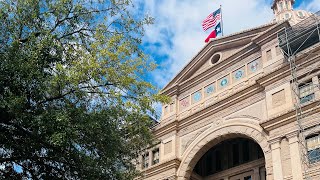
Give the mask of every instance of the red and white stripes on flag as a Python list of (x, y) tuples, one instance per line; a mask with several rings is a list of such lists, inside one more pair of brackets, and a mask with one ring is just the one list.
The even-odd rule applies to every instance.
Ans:
[(221, 10), (219, 7), (219, 9), (212, 13), (206, 18), (203, 20), (202, 25), (202, 26), (204, 30), (205, 31), (211, 28), (212, 27), (216, 26), (221, 20)]

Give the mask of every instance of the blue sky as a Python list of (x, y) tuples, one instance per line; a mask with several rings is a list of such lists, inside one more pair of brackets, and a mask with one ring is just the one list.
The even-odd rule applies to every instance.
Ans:
[[(143, 42), (143, 47), (160, 66), (148, 76), (148, 80), (159, 88), (163, 88), (201, 49), (205, 45), (204, 40), (210, 32), (203, 32), (201, 25), (202, 20), (210, 13), (219, 8), (222, 4), (224, 33), (226, 35), (254, 27), (259, 26), (272, 21), (273, 15), (271, 8), (272, 0), (187, 0), (134, 0), (135, 3), (139, 3), (139, 10), (146, 14), (148, 14), (155, 18), (155, 22), (153, 25), (146, 27), (146, 33)], [(314, 12), (320, 9), (320, 0), (296, 0), (295, 5), (295, 9), (301, 9)]]

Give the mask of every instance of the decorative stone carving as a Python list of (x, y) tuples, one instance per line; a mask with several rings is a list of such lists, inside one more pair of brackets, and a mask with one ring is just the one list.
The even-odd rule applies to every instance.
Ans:
[(184, 137), (181, 138), (181, 154), (183, 154), (185, 150), (198, 136), (210, 127), (211, 126), (206, 126), (208, 127), (205, 127), (199, 130), (184, 136)]

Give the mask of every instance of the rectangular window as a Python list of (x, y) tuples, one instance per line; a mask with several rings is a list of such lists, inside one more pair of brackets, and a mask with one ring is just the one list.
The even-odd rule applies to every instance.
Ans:
[(267, 61), (268, 61), (272, 60), (272, 56), (271, 49), (267, 51), (266, 52)]
[(312, 80), (311, 80), (307, 82), (299, 85), (300, 100), (300, 104), (301, 102), (302, 104), (313, 100), (315, 97), (314, 90), (314, 86)]
[(148, 168), (149, 166), (149, 153), (147, 153), (143, 155), (142, 158), (143, 164), (142, 162), (143, 168)]
[(158, 148), (154, 150), (153, 149), (152, 155), (153, 153), (153, 162), (152, 160), (153, 164), (154, 165), (159, 163), (159, 148)]
[(308, 158), (310, 163), (312, 163), (319, 162), (320, 160), (320, 135), (316, 135), (308, 137), (307, 136), (306, 140), (308, 152)]

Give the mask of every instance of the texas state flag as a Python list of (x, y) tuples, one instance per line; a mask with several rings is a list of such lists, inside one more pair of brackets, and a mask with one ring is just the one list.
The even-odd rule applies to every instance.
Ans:
[(213, 30), (210, 34), (205, 40), (206, 43), (209, 42), (210, 39), (212, 38), (216, 38), (218, 34), (222, 33), (221, 32), (221, 28), (220, 21), (216, 26), (214, 30), (214, 32)]

